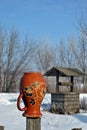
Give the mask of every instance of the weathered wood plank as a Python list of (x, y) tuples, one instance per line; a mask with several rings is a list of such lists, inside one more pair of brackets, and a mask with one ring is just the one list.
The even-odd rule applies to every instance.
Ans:
[(26, 120), (26, 130), (41, 130), (41, 118), (31, 118), (27, 117)]
[(80, 108), (78, 107), (65, 107), (66, 112), (68, 110), (69, 111), (70, 110), (75, 111), (76, 109), (76, 111)]
[(80, 96), (77, 94), (67, 94), (66, 93), (65, 98), (73, 98), (71, 97), (75, 98), (78, 98)]
[(64, 106), (79, 106), (79, 103), (77, 102), (66, 102), (65, 101)]
[(53, 102), (58, 101), (64, 101), (64, 94), (51, 94), (51, 97), (52, 101), (55, 101)]
[(74, 99), (76, 98), (70, 98), (72, 99), (68, 98), (63, 101), (68, 102), (79, 102), (79, 99), (78, 98)]
[(73, 108), (73, 110), (69, 109), (68, 109), (64, 111), (68, 114), (74, 114), (79, 112), (79, 110), (77, 109), (74, 110)]
[(52, 93), (51, 96), (53, 98), (64, 98), (65, 94), (58, 94), (54, 93), (56, 94)]
[(70, 82), (59, 82), (58, 85), (63, 86), (69, 86), (74, 85)]
[(65, 107), (65, 110), (78, 110), (80, 108), (75, 106), (74, 107), (70, 106), (72, 107)]

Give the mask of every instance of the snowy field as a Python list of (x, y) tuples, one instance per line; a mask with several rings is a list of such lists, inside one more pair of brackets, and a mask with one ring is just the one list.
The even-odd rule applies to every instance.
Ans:
[[(78, 114), (68, 115), (53, 114), (48, 111), (47, 111), (50, 107), (51, 102), (50, 98), (51, 100), (50, 94), (46, 94), (45, 98), (44, 99), (42, 104), (41, 109), (43, 115), (41, 119), (41, 130), (71, 130), (73, 128), (82, 128), (82, 130), (87, 130), (87, 114), (86, 112), (82, 112)], [(12, 94), (0, 93), (0, 125), (5, 127), (5, 130), (26, 130), (26, 118), (22, 116), (22, 112), (18, 110), (16, 105), (17, 101), (18, 94)], [(80, 94), (80, 102), (82, 98), (86, 98), (87, 100), (87, 94)]]

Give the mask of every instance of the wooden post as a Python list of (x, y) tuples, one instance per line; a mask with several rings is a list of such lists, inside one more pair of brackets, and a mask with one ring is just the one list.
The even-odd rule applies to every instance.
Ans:
[(26, 120), (26, 130), (41, 130), (41, 118), (33, 118), (27, 117)]
[(0, 130), (4, 130), (4, 126), (0, 126)]
[(70, 87), (70, 92), (73, 92), (73, 76), (71, 76), (71, 81), (72, 85), (70, 86), (71, 88)]
[(59, 75), (57, 75), (56, 78), (56, 93), (60, 92), (59, 91), (59, 83), (58, 85), (59, 81)]

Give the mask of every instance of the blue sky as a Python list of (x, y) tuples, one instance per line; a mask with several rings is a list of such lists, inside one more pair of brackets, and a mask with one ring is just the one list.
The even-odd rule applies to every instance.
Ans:
[(76, 26), (81, 17), (84, 17), (87, 21), (87, 0), (0, 0), (0, 24), (4, 26), (7, 29), (14, 27), (16, 29), (23, 35), (23, 34), (27, 34), (31, 39), (42, 40), (47, 40), (52, 44), (57, 44), (60, 39), (65, 39), (69, 36), (73, 36), (76, 37), (78, 33), (78, 31), (76, 28)]

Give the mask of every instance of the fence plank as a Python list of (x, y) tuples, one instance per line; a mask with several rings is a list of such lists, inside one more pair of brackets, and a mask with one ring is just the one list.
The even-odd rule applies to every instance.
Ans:
[(31, 118), (27, 117), (26, 120), (26, 130), (41, 130), (41, 118)]

